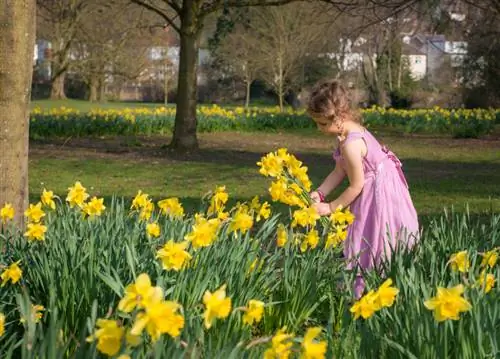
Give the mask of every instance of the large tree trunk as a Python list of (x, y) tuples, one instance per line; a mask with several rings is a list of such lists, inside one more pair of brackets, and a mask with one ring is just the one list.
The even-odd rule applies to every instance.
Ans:
[(96, 102), (98, 99), (98, 80), (96, 76), (94, 75), (90, 78), (89, 85), (89, 101), (92, 102)]
[(0, 0), (0, 23), (2, 28), (0, 32), (0, 169), (0, 207), (5, 203), (11, 203), (15, 210), (15, 222), (22, 226), (24, 209), (26, 208), (28, 200), (28, 166), (29, 106), (33, 66), (33, 52), (35, 41), (35, 15), (36, 11), (35, 0)]
[(180, 44), (179, 66), (178, 87), (176, 113), (175, 123), (173, 137), (170, 146), (174, 149), (181, 151), (186, 151), (193, 150), (198, 148), (198, 142), (196, 133), (197, 123), (196, 113), (197, 97), (197, 67), (198, 63), (200, 26), (197, 12), (199, 10), (192, 0), (185, 0), (183, 6), (185, 9), (181, 19)]
[(61, 72), (54, 77), (52, 81), (50, 99), (55, 100), (59, 100), (66, 99), (65, 90), (64, 91), (65, 76), (65, 72)]

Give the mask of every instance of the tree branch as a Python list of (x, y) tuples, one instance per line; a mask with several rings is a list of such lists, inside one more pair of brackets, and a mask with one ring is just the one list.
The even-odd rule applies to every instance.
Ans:
[[(141, 6), (157, 14), (167, 21), (167, 22), (173, 29), (179, 33), (180, 33), (180, 27), (173, 22), (177, 18), (178, 14), (174, 17), (173, 18), (167, 15), (163, 10), (152, 5), (142, 0), (131, 0), (131, 2)], [(176, 9), (172, 7), (172, 1), (170, 1), (166, 2), (175, 10)]]
[(219, 0), (209, 4), (204, 4), (202, 7), (202, 14), (206, 15), (213, 12), (221, 10), (225, 7), (239, 7), (262, 6), (275, 6), (284, 5), (292, 2), (301, 1), (306, 1), (304, 0), (243, 0)]

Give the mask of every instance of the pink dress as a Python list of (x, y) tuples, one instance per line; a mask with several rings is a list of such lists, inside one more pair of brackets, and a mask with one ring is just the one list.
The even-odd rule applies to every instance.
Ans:
[[(379, 143), (369, 131), (359, 132), (350, 132), (344, 142), (344, 145), (353, 140), (362, 139), (366, 142), (367, 153), (363, 160), (363, 167), (365, 180), (363, 189), (359, 196), (351, 203), (350, 208), (356, 219), (348, 230), (348, 234), (344, 248), (344, 256), (347, 261), (347, 269), (352, 269), (359, 265), (360, 273), (377, 267), (382, 258), (390, 259), (391, 253), (394, 248), (403, 244), (411, 247), (419, 237), (419, 227), (417, 214), (411, 199), (407, 183), (402, 170), (402, 164), (396, 156), (384, 146)], [(360, 274), (354, 285), (354, 290), (356, 298), (360, 297), (364, 289), (364, 282)], [(335, 162), (345, 169), (345, 164), (339, 148), (334, 154)]]

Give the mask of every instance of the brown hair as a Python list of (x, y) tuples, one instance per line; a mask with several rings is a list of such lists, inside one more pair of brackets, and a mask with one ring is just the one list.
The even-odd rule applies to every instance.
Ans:
[(307, 112), (314, 118), (322, 117), (334, 121), (336, 117), (347, 114), (349, 114), (353, 121), (360, 123), (362, 122), (361, 117), (355, 107), (353, 106), (350, 92), (337, 80), (326, 80), (318, 83), (313, 87), (308, 101)]

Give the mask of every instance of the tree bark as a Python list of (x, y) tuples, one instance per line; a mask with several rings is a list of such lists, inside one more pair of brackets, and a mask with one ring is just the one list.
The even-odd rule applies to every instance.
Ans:
[(97, 77), (93, 76), (92, 77), (89, 82), (89, 92), (90, 90), (89, 97), (89, 101), (92, 102), (96, 102), (98, 99), (98, 81)]
[(245, 104), (245, 108), (248, 109), (250, 104), (250, 94), (252, 81), (248, 79), (246, 82), (246, 95)]
[(36, 6), (34, 0), (0, 0), (0, 63), (0, 186), (0, 207), (5, 203), (11, 203), (15, 211), (15, 222), (19, 225), (23, 225), (23, 214), (28, 202), (28, 170), (29, 106), (33, 67), (33, 52), (35, 41)]
[(179, 67), (178, 86), (176, 114), (174, 130), (172, 141), (170, 147), (181, 152), (184, 151), (194, 150), (198, 148), (198, 143), (196, 131), (197, 127), (196, 109), (197, 101), (197, 74), (199, 47), (199, 39), (201, 27), (199, 23), (198, 4), (192, 0), (185, 0), (183, 6), (183, 14), (181, 18)]
[(64, 86), (65, 80), (65, 72), (63, 72), (55, 76), (52, 82), (50, 98), (52, 100), (62, 100), (67, 98), (65, 94)]

